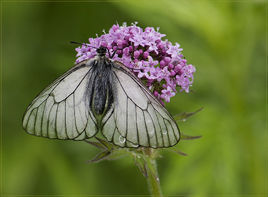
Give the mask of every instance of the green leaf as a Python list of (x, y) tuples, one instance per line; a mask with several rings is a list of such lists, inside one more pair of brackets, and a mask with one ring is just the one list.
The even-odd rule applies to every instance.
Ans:
[(107, 149), (102, 143), (93, 141), (85, 140), (84, 139), (85, 142), (94, 146), (99, 149), (106, 150)]
[(179, 150), (173, 150), (171, 149), (169, 150), (177, 154), (184, 156), (189, 156), (187, 154)]
[(203, 136), (193, 136), (185, 135), (181, 133), (181, 140), (191, 140), (200, 138)]
[(106, 149), (110, 150), (115, 149), (115, 146), (107, 141), (103, 139), (96, 137), (95, 137), (102, 145), (106, 147)]
[(197, 110), (194, 112), (185, 112), (175, 115), (174, 118), (176, 121), (185, 121), (190, 117), (194, 115), (204, 109), (203, 108), (202, 106), (201, 108)]
[(128, 149), (119, 148), (117, 149), (112, 150), (110, 156), (109, 154), (109, 158), (106, 159), (108, 160), (114, 160), (119, 159), (126, 156), (128, 156), (131, 154), (126, 150)]
[(112, 153), (108, 150), (104, 150), (106, 151), (101, 152), (95, 156), (96, 157), (88, 162), (91, 163), (96, 163), (102, 161), (102, 160), (107, 159), (107, 157)]

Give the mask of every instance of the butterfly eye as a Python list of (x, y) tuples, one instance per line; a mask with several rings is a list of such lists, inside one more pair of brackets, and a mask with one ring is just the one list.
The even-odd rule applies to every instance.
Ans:
[(107, 50), (107, 48), (102, 46), (97, 49), (97, 53), (102, 56), (106, 54)]

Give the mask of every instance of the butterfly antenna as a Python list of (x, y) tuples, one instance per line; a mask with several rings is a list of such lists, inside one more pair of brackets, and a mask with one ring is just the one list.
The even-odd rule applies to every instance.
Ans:
[(72, 44), (85, 45), (92, 48), (98, 49), (98, 48), (85, 43), (82, 43), (74, 41), (70, 41), (71, 45)]
[(76, 44), (83, 45), (83, 43), (78, 42), (74, 41), (70, 41), (71, 44)]
[(114, 57), (115, 53), (119, 50), (123, 50), (125, 48), (117, 48), (113, 53), (111, 57), (109, 53), (109, 55), (111, 59)]

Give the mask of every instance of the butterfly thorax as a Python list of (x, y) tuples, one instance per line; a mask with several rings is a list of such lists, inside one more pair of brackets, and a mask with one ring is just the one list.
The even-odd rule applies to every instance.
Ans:
[(113, 100), (112, 79), (113, 75), (112, 74), (112, 63), (109, 59), (104, 56), (99, 56), (94, 63), (93, 67), (92, 76), (92, 80), (93, 82), (91, 87), (89, 87), (91, 92), (92, 92), (90, 100), (90, 107), (96, 119), (98, 119), (102, 118), (111, 107)]

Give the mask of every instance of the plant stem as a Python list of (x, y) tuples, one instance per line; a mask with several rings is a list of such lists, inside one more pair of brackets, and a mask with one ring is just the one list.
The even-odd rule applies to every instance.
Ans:
[[(145, 163), (147, 173), (147, 177), (146, 177), (149, 189), (150, 192), (152, 197), (163, 197), (160, 185), (160, 180), (158, 175), (156, 159), (152, 156), (152, 152), (150, 155), (148, 153), (146, 158)], [(155, 150), (152, 150), (149, 152), (153, 151)]]

